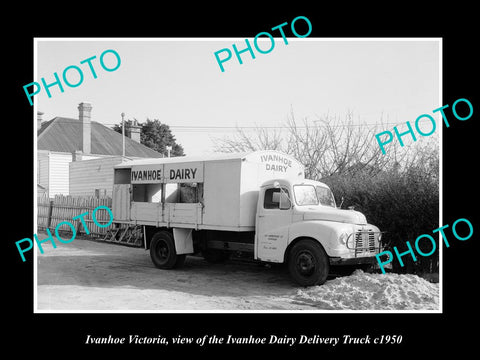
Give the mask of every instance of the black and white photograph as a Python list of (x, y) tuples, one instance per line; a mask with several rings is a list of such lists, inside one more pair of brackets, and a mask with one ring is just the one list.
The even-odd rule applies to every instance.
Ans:
[[(362, 355), (437, 355), (449, 348), (473, 348), (474, 333), (465, 327), (474, 314), (477, 234), (475, 144), (478, 97), (473, 85), (479, 73), (474, 67), (472, 23), (464, 10), (455, 27), (437, 19), (429, 25), (421, 10), (388, 14), (382, 10), (373, 16), (346, 10), (335, 19), (330, 12), (278, 10), (266, 14), (198, 16), (170, 12), (154, 15), (132, 8), (130, 16), (101, 16), (99, 11), (74, 10), (72, 28), (37, 26), (7, 40), (20, 54), (11, 64), (6, 108), (15, 109), (4, 125), (17, 124), (18, 144), (6, 142), (12, 150), (5, 168), (7, 225), (6, 254), (13, 270), (7, 280), (12, 320), (11, 347), (29, 341), (50, 354), (56, 347), (94, 356), (113, 355), (183, 356), (186, 352), (196, 355), (247, 353), (322, 356)], [(56, 345), (47, 340), (54, 333)]]
[[(387, 311), (441, 311), (439, 250), (433, 236), (414, 244), (412, 253), (396, 256), (408, 249), (404, 241), (439, 228), (439, 166), (441, 113), (432, 113), (441, 103), (441, 39), (311, 39), (305, 38), (271, 39), (266, 35), (254, 43), (243, 39), (38, 39), (37, 44), (37, 74), (62, 74), (56, 84), (51, 75), (42, 77), (37, 103), (37, 227), (39, 240), (58, 233), (69, 242), (43, 241), (36, 251), (37, 311), (138, 311), (330, 311), (334, 310)], [(220, 68), (213, 51), (237, 54)], [(468, 114), (468, 104), (462, 103), (460, 109)], [(257, 51), (272, 48), (268, 55)]]

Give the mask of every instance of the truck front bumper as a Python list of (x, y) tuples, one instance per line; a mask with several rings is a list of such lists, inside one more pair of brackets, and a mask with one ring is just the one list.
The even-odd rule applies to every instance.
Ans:
[(329, 258), (330, 262), (330, 265), (354, 265), (369, 264), (373, 264), (377, 263), (376, 257), (374, 256), (372, 257), (361, 257), (351, 258), (331, 257)]

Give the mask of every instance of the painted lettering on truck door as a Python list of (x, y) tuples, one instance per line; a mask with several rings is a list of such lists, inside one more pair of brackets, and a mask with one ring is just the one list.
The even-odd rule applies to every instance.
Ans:
[(258, 210), (258, 217), (256, 229), (257, 233), (257, 258), (264, 261), (279, 262), (283, 262), (284, 256), (284, 252), (286, 248), (288, 240), (288, 233), (291, 222), (292, 214), (291, 206), (287, 207), (284, 200), (281, 208), (281, 197), (288, 199), (288, 190), (277, 188), (267, 188), (263, 193), (263, 203)]

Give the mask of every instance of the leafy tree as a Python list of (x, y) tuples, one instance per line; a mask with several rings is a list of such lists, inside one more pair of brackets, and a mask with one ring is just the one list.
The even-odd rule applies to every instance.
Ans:
[[(137, 124), (141, 126), (140, 137), (140, 142), (144, 145), (158, 152), (166, 155), (167, 151), (166, 147), (171, 145), (170, 157), (180, 156), (184, 156), (184, 150), (182, 146), (176, 142), (176, 140), (170, 129), (169, 125), (162, 123), (158, 119), (151, 120), (147, 118), (146, 122)], [(113, 125), (113, 130), (122, 134), (122, 123)], [(125, 129), (132, 125), (133, 120), (127, 120), (125, 123)]]

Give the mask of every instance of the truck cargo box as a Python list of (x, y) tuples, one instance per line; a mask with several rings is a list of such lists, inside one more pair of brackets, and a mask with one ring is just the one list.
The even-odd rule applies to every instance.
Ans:
[(139, 224), (171, 227), (239, 231), (252, 231), (255, 227), (255, 215), (260, 185), (270, 179), (289, 178), (304, 179), (304, 167), (295, 159), (283, 153), (275, 151), (258, 151), (248, 153), (222, 154), (200, 157), (155, 158), (127, 161), (115, 166), (113, 194), (113, 206), (114, 221)]

